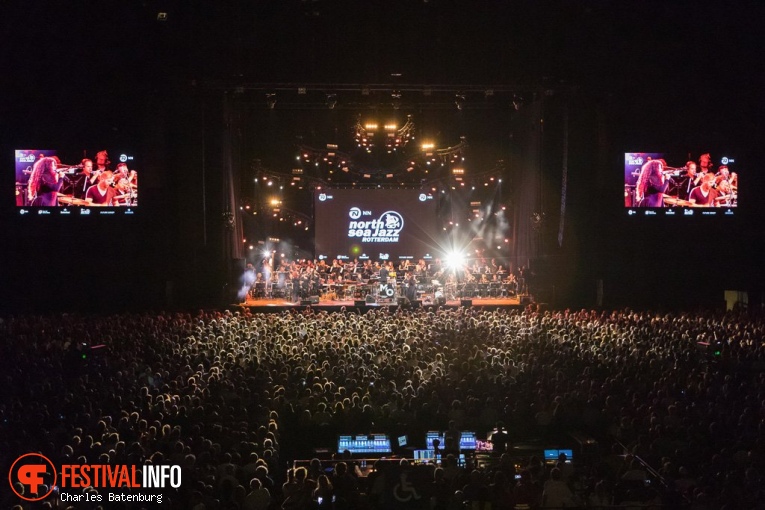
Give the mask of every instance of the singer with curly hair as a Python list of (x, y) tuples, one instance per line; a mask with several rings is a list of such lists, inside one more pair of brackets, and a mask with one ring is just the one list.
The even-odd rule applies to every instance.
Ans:
[(63, 181), (57, 169), (57, 163), (55, 159), (51, 157), (43, 157), (34, 164), (28, 187), (28, 191), (32, 206), (55, 207), (58, 205), (58, 193), (63, 183)]

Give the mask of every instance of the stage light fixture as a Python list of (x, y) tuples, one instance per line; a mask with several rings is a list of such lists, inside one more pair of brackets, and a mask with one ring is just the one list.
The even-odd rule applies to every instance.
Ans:
[(267, 94), (266, 95), (266, 102), (269, 109), (274, 109), (277, 101), (275, 93), (269, 93)]
[(327, 94), (326, 97), (326, 104), (329, 109), (333, 109), (336, 107), (337, 103), (337, 95), (335, 94)]
[(464, 108), (465, 102), (465, 95), (461, 93), (459, 93), (455, 95), (455, 104), (456, 108), (460, 111)]

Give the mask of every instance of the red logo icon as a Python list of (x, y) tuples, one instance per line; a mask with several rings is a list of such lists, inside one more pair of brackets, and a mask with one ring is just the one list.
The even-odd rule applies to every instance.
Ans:
[[(19, 457), (12, 465), (9, 474), (9, 481), (11, 488), (16, 495), (20, 498), (27, 501), (39, 501), (45, 498), (53, 491), (56, 484), (57, 476), (55, 467), (51, 461), (46, 457), (40, 454), (34, 453), (29, 453)], [(48, 484), (48, 491), (40, 496), (39, 491), (41, 486), (45, 485)], [(25, 488), (21, 493), (17, 490), (16, 483), (22, 484)]]

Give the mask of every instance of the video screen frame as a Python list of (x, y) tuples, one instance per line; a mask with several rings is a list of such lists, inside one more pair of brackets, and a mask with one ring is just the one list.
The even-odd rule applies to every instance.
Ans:
[(696, 158), (689, 154), (680, 154), (668, 152), (625, 152), (624, 157), (624, 209), (629, 217), (646, 216), (686, 217), (703, 216), (734, 216), (738, 207), (738, 163), (736, 158), (727, 155), (715, 157), (711, 152), (700, 153)]
[(360, 260), (389, 260), (397, 262), (408, 259), (414, 261), (421, 259), (428, 261), (437, 257), (438, 221), (437, 200), (432, 192), (413, 188), (383, 188), (379, 189), (335, 188), (317, 190), (314, 195), (315, 227), (315, 253), (317, 259)]
[(110, 161), (110, 150), (15, 149), (14, 153), (15, 171), (15, 205), (19, 216), (112, 216), (116, 215), (127, 216), (135, 215), (138, 208), (138, 171), (136, 167), (138, 159), (133, 151), (111, 151), (116, 161)]

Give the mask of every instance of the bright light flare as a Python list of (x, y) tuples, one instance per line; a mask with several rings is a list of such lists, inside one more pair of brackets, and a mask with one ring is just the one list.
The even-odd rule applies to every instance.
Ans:
[(456, 268), (464, 265), (465, 261), (465, 257), (460, 253), (456, 252), (452, 252), (447, 254), (445, 258), (445, 263), (448, 268)]

